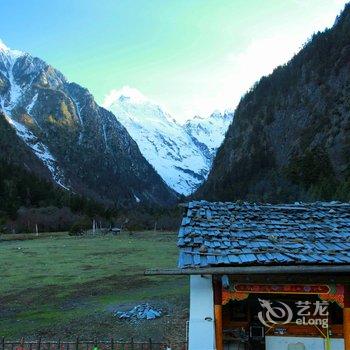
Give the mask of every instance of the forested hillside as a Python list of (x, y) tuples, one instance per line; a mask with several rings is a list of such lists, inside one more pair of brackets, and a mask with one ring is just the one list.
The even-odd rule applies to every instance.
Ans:
[(270, 76), (264, 77), (242, 98), (235, 112), (235, 117), (219, 150), (207, 182), (197, 192), (196, 197), (220, 200), (234, 200), (238, 199), (260, 201), (325, 200), (337, 199), (350, 201), (350, 28), (350, 5), (348, 4), (331, 29), (316, 34), (290, 62), (277, 68)]
[[(45, 229), (69, 229), (73, 224), (86, 222), (88, 217), (94, 217), (109, 218), (115, 212), (111, 209), (106, 208), (92, 200), (87, 199), (56, 186), (50, 180), (50, 174), (40, 160), (36, 158), (28, 147), (22, 140), (18, 138), (15, 132), (5, 119), (4, 115), (0, 113), (0, 222), (5, 223), (12, 220), (14, 228), (21, 226), (16, 220), (20, 217), (26, 216), (27, 221), (29, 220), (34, 222), (29, 223), (29, 229), (33, 230), (35, 223), (33, 216), (41, 216), (46, 217)], [(37, 223), (42, 221), (37, 218)]]

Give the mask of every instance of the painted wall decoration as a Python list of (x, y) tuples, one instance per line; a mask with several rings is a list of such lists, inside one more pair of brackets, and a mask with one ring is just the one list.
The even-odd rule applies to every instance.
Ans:
[(231, 284), (229, 288), (223, 288), (222, 293), (222, 305), (226, 304), (231, 300), (241, 301), (247, 298), (251, 294), (302, 294), (306, 295), (311, 294), (315, 294), (319, 296), (321, 300), (338, 303), (340, 307), (344, 308), (344, 286), (331, 284), (330, 285), (302, 284), (248, 284)]

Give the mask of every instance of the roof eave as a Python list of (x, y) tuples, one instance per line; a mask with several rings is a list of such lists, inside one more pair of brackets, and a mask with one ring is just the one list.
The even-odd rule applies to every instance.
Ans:
[(214, 267), (192, 268), (155, 269), (148, 269), (145, 271), (145, 275), (246, 275), (253, 274), (257, 275), (272, 274), (280, 275), (279, 274), (327, 274), (331, 273), (342, 274), (350, 274), (350, 264), (341, 264), (337, 265), (295, 265), (281, 266), (277, 265), (269, 266), (228, 266)]

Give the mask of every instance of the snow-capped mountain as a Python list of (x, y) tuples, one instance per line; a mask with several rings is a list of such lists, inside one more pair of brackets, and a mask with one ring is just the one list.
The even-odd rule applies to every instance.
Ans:
[[(11, 118), (12, 112), (20, 101), (26, 90), (30, 87), (25, 85), (24, 91), (16, 78), (15, 67), (16, 62), (21, 60), (26, 57), (26, 53), (16, 50), (10, 50), (0, 39), (0, 85), (2, 88), (0, 91), (0, 107), (5, 113), (5, 117), (9, 124), (15, 129), (17, 134), (28, 146), (49, 170), (54, 181), (59, 185), (65, 188), (62, 172), (57, 164), (57, 161), (48, 149), (46, 145), (39, 141), (37, 137), (30, 131), (24, 123), (20, 123)], [(31, 101), (27, 106), (26, 110), (29, 115), (36, 102), (38, 96), (37, 92)], [(30, 74), (33, 67), (26, 67), (26, 74)]]
[(112, 90), (105, 100), (104, 106), (114, 113), (119, 122), (125, 126), (131, 136), (137, 143), (143, 155), (153, 166), (168, 185), (179, 193), (189, 195), (204, 181), (210, 169), (215, 152), (223, 139), (229, 123), (232, 119), (232, 115), (228, 115), (221, 118), (217, 113), (206, 119), (197, 117), (182, 125), (177, 122), (157, 104), (149, 100), (137, 90), (129, 87), (125, 87), (120, 90)]
[(105, 198), (122, 205), (128, 202), (159, 203), (171, 202), (176, 197), (165, 184), (181, 194), (188, 195), (198, 188), (208, 174), (217, 148), (222, 141), (227, 128), (232, 118), (232, 113), (222, 116), (216, 112), (208, 118), (196, 117), (182, 125), (177, 122), (157, 104), (149, 100), (138, 91), (127, 87), (110, 93), (104, 104), (113, 114), (97, 105), (92, 96), (87, 90), (74, 83), (69, 83), (61, 73), (40, 59), (23, 52), (9, 49), (0, 40), (0, 108), (6, 115), (6, 120), (15, 129), (18, 136), (49, 171), (54, 182), (63, 187), (98, 199)]
[(52, 181), (61, 186), (72, 191), (121, 206), (140, 203), (161, 205), (174, 203), (176, 196), (141, 154), (137, 145), (113, 114), (96, 104), (93, 97), (88, 91), (77, 84), (69, 82), (61, 73), (40, 59), (19, 51), (11, 50), (0, 41), (0, 112), (3, 111), (7, 120), (23, 143), (41, 162), (46, 171), (50, 172)]

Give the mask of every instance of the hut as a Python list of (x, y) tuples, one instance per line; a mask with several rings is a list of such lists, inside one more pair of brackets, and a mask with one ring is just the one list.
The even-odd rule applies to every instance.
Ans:
[(178, 237), (179, 257), (178, 267), (173, 269), (155, 269), (147, 271), (148, 274), (181, 274), (190, 275), (189, 350), (241, 350), (245, 349), (290, 350), (350, 350), (350, 204), (334, 202), (298, 203), (281, 205), (194, 201), (187, 204)]

